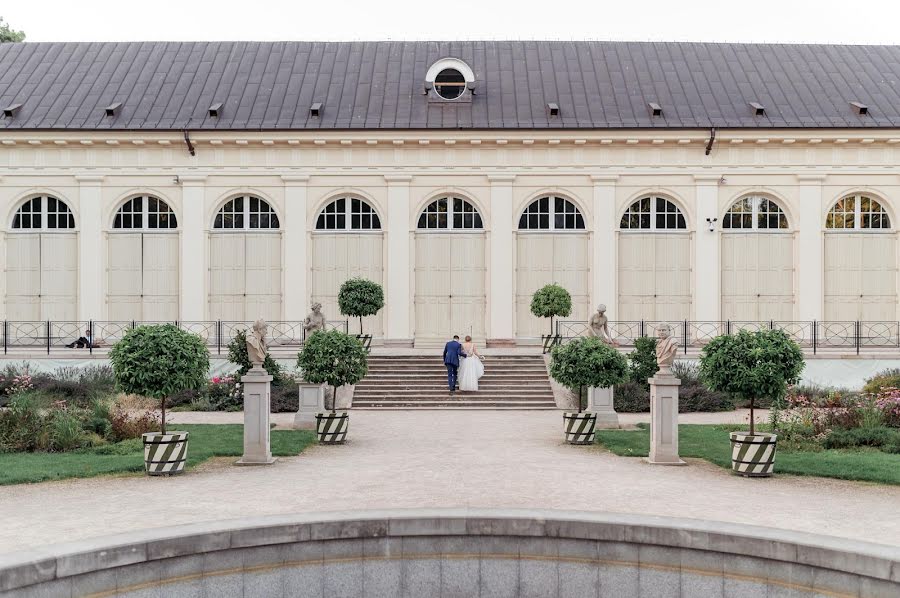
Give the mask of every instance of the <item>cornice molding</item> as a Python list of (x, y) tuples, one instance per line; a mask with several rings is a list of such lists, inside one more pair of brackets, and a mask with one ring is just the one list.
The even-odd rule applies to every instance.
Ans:
[(613, 183), (617, 182), (620, 176), (615, 174), (591, 174), (590, 177), (591, 181), (596, 184), (599, 183)]
[(207, 175), (191, 174), (185, 175), (177, 175), (180, 182), (183, 183), (195, 183), (193, 184), (205, 183), (208, 177)]
[(695, 182), (700, 183), (714, 183), (718, 184), (721, 179), (723, 175), (719, 174), (694, 174), (693, 177)]
[(92, 175), (74, 175), (75, 180), (82, 184), (89, 183), (99, 183), (103, 181), (105, 177), (104, 175), (90, 174)]
[(413, 177), (412, 175), (383, 175), (386, 182), (390, 184), (405, 183), (407, 184), (410, 183)]
[(828, 175), (823, 173), (812, 173), (808, 174), (797, 174), (796, 177), (798, 181), (803, 182), (818, 182), (820, 183), (825, 181)]
[(487, 178), (491, 184), (500, 183), (513, 183), (515, 180), (517, 175), (513, 174), (488, 174)]
[(282, 181), (286, 183), (305, 183), (309, 181), (310, 177), (309, 175), (281, 175)]

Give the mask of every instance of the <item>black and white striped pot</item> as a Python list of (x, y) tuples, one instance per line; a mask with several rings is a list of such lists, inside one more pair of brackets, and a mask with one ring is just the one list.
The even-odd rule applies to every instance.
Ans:
[(731, 432), (730, 436), (732, 448), (732, 468), (735, 473), (750, 477), (769, 477), (773, 472), (775, 459), (777, 435), (765, 433), (750, 434), (741, 432)]
[(566, 441), (571, 444), (584, 445), (592, 444), (594, 440), (596, 421), (596, 414), (591, 412), (564, 412), (564, 421)]
[(163, 434), (157, 432), (142, 434), (144, 449), (145, 472), (150, 475), (169, 475), (184, 472), (188, 447), (188, 432), (176, 431)]
[(340, 444), (345, 442), (349, 426), (349, 413), (345, 412), (326, 412), (316, 414), (316, 429), (318, 442), (321, 444)]

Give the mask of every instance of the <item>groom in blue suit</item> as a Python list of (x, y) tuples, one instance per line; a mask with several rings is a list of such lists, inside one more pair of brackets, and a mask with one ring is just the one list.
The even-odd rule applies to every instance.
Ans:
[(448, 384), (451, 395), (455, 392), (457, 381), (457, 374), (459, 366), (459, 358), (467, 356), (462, 350), (462, 346), (459, 342), (459, 335), (454, 335), (453, 340), (446, 343), (443, 354), (444, 363), (447, 368), (448, 378)]

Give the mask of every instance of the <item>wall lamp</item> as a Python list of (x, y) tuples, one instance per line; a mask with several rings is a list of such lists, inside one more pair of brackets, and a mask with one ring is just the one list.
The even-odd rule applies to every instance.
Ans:
[(711, 233), (715, 231), (715, 223), (717, 222), (717, 218), (706, 218), (706, 220), (708, 224), (708, 229)]

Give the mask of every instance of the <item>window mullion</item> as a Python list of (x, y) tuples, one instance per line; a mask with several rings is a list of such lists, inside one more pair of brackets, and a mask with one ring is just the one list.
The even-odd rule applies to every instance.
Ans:
[(854, 216), (855, 214), (854, 223), (854, 229), (862, 229), (861, 208), (861, 196), (855, 196), (854, 201)]

